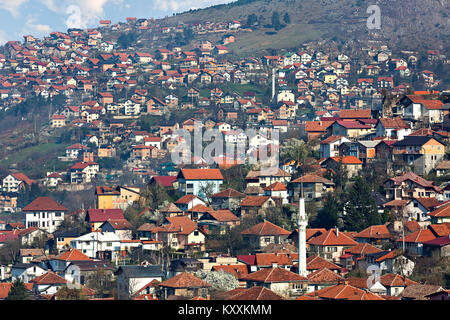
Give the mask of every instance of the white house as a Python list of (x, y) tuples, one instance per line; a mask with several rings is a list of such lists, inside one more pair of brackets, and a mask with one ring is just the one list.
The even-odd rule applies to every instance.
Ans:
[(161, 266), (157, 265), (148, 265), (144, 266), (130, 265), (120, 266), (115, 273), (117, 280), (117, 299), (122, 300), (129, 299), (135, 294), (151, 282), (154, 281), (162, 282), (164, 275)]
[(65, 213), (68, 209), (61, 205), (55, 201), (48, 197), (39, 197), (32, 202), (28, 205), (22, 210), (25, 214), (25, 222), (26, 228), (36, 227), (51, 233), (55, 232), (59, 225), (63, 222)]
[(26, 283), (37, 277), (38, 277), (47, 272), (47, 270), (36, 264), (26, 263), (23, 263), (19, 264), (13, 265), (11, 269), (12, 281), (15, 281), (16, 279), (20, 279), (25, 283)]
[(74, 239), (70, 243), (71, 247), (76, 249), (91, 258), (95, 258), (105, 260), (113, 260), (119, 257), (121, 245), (120, 237), (112, 232), (105, 233), (103, 232), (92, 232)]
[(335, 157), (339, 156), (339, 146), (344, 142), (350, 142), (350, 140), (343, 136), (331, 136), (323, 140), (320, 144), (320, 148), (319, 150), (320, 158), (326, 158)]
[(179, 183), (179, 193), (186, 195), (190, 194), (199, 196), (200, 198), (204, 198), (208, 195), (204, 193), (206, 188), (210, 194), (214, 194), (220, 191), (220, 186), (223, 182), (223, 177), (219, 169), (181, 169), (178, 174), (177, 179)]

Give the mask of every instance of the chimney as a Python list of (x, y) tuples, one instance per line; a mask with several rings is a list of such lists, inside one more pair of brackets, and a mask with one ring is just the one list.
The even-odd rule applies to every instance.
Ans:
[(278, 267), (277, 263), (272, 263), (272, 268), (277, 268)]
[(339, 230), (337, 226), (336, 229), (336, 237), (339, 237)]

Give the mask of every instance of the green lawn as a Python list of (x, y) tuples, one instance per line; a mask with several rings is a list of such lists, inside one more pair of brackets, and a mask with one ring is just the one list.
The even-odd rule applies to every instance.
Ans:
[[(45, 143), (34, 146), (28, 147), (12, 153), (0, 161), (3, 167), (9, 168), (13, 164), (17, 165), (17, 169), (29, 174), (44, 173), (46, 169), (50, 170), (46, 164), (49, 163), (54, 162), (58, 156), (62, 155), (67, 145), (63, 145), (55, 143)], [(57, 164), (53, 163), (52, 167)], [(60, 167), (61, 165), (57, 166)]]

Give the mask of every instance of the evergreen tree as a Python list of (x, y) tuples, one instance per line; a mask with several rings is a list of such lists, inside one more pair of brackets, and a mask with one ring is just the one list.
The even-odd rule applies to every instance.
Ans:
[(8, 295), (7, 300), (30, 300), (30, 297), (29, 292), (22, 280), (18, 277), (13, 283), (13, 284)]
[(382, 223), (382, 217), (378, 212), (375, 200), (371, 195), (371, 191), (370, 186), (367, 181), (360, 177), (357, 177), (355, 182), (348, 192), (347, 197), (347, 201), (345, 205), (345, 210), (346, 214), (344, 218), (345, 226), (347, 230), (356, 231), (358, 232), (372, 225), (377, 225)]
[(280, 20), (279, 13), (276, 11), (275, 11), (272, 16), (272, 20), (271, 18), (272, 23), (272, 27), (276, 30), (280, 30), (282, 27)]
[(258, 20), (258, 19), (256, 15), (254, 14), (250, 14), (247, 19), (247, 26), (252, 26), (259, 21)]
[(324, 228), (328, 229), (333, 228), (337, 226), (341, 208), (335, 197), (331, 193), (327, 193), (326, 200), (322, 209), (318, 213), (316, 220), (314, 222), (314, 226), (320, 228)]

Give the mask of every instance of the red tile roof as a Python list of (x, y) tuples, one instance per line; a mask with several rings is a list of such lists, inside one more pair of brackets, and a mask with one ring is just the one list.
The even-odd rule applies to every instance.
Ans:
[(287, 282), (298, 282), (308, 280), (306, 278), (297, 274), (282, 268), (265, 268), (255, 272), (249, 274), (241, 278), (241, 280), (249, 281), (254, 282), (268, 283)]
[(91, 260), (91, 258), (90, 258), (76, 249), (72, 249), (68, 251), (59, 255), (54, 258), (55, 260), (68, 261), (82, 261)]
[(51, 271), (48, 271), (48, 272), (36, 278), (31, 280), (30, 282), (38, 285), (47, 285), (66, 284), (68, 281), (55, 273)]
[(438, 218), (449, 217), (450, 217), (450, 203), (445, 205), (444, 205), (429, 213), (428, 214), (429, 216)]
[(345, 119), (367, 119), (371, 118), (371, 110), (369, 109), (352, 110), (346, 109), (344, 109), (340, 111), (340, 118)]
[(108, 220), (109, 219), (124, 219), (124, 217), (122, 209), (88, 209), (87, 216), (86, 218), (92, 223), (97, 222), (104, 222)]
[(347, 284), (339, 284), (334, 286), (324, 288), (320, 290), (307, 294), (309, 296), (317, 296), (322, 299), (345, 300), (385, 300), (377, 295), (360, 289)]
[(182, 273), (177, 275), (159, 284), (159, 286), (163, 287), (176, 288), (201, 288), (210, 287), (212, 286), (208, 283), (200, 279), (189, 273), (185, 272)]
[(269, 200), (270, 196), (247, 196), (241, 201), (240, 206), (243, 207), (262, 207), (267, 200)]
[(339, 283), (344, 279), (336, 273), (326, 268), (321, 269), (313, 272), (307, 275), (309, 285), (310, 284), (320, 284), (325, 283), (329, 284), (332, 283), (337, 284)]
[(246, 265), (220, 265), (216, 266), (213, 266), (212, 270), (215, 271), (221, 271), (229, 273), (233, 275), (237, 279), (238, 279), (248, 274), (248, 270)]
[(212, 195), (211, 197), (214, 198), (245, 198), (246, 194), (242, 193), (230, 188), (227, 189)]
[(355, 235), (355, 238), (362, 238), (381, 239), (388, 239), (392, 237), (386, 225), (373, 225), (363, 230)]
[[(405, 242), (416, 243), (421, 243), (426, 242), (428, 241), (433, 240), (437, 237), (432, 233), (432, 231), (428, 229), (422, 229), (404, 237)], [(397, 242), (402, 242), (403, 238), (397, 240)]]
[(219, 169), (181, 169), (180, 174), (179, 172), (178, 178), (183, 177), (187, 180), (222, 180), (224, 179)]
[(308, 241), (308, 244), (312, 245), (329, 246), (353, 246), (358, 244), (357, 242), (352, 239), (342, 232), (337, 232), (337, 230), (335, 229), (330, 229), (325, 233)]
[(255, 301), (264, 300), (262, 301), (271, 300), (284, 300), (284, 298), (283, 297), (264, 287), (256, 286), (253, 287), (249, 289), (238, 290), (236, 289), (234, 290), (239, 291), (235, 294), (230, 296), (225, 300), (238, 300)]
[(37, 198), (25, 207), (22, 211), (27, 212), (38, 212), (46, 211), (50, 212), (57, 211), (65, 211), (69, 210), (52, 199), (48, 197), (40, 197), (38, 198)]
[(288, 235), (291, 233), (290, 232), (268, 221), (264, 221), (264, 222), (258, 224), (252, 227), (241, 232), (242, 235), (253, 235), (257, 236), (278, 235)]

